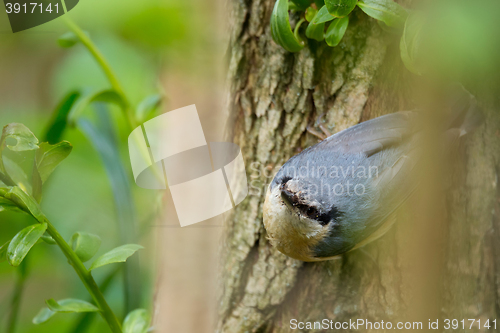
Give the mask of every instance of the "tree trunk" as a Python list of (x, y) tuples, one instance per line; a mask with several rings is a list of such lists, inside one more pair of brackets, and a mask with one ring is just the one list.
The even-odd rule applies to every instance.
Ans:
[[(229, 56), (231, 137), (241, 148), (246, 162), (250, 191), (249, 197), (234, 210), (229, 220), (223, 250), (221, 294), (217, 332), (289, 332), (292, 318), (300, 322), (331, 320), (335, 323), (361, 319), (373, 322), (390, 321), (394, 329), (397, 322), (421, 322), (424, 331), (428, 329), (429, 321), (439, 320), (439, 330), (444, 331), (444, 319), (481, 319), (482, 326), (486, 319), (494, 320), (500, 312), (500, 243), (498, 239), (500, 226), (497, 178), (499, 167), (499, 116), (487, 111), (487, 122), (466, 144), (464, 150), (465, 161), (454, 178), (456, 184), (446, 202), (447, 210), (435, 203), (446, 201), (434, 193), (420, 206), (413, 206), (385, 236), (359, 250), (343, 255), (341, 259), (316, 263), (305, 263), (289, 258), (270, 246), (262, 221), (262, 207), (267, 186), (280, 166), (303, 149), (318, 141), (305, 130), (320, 117), (334, 133), (368, 119), (409, 107), (408, 73), (400, 61), (398, 38), (383, 32), (374, 21), (358, 9), (354, 11), (346, 35), (338, 47), (330, 48), (321, 43), (311, 42), (300, 52), (293, 54), (286, 51), (272, 41), (269, 26), (269, 20), (275, 1), (270, 0), (233, 1), (233, 9)], [(370, 326), (348, 327), (336, 331), (371, 331)], [(317, 328), (298, 331), (323, 331)]]

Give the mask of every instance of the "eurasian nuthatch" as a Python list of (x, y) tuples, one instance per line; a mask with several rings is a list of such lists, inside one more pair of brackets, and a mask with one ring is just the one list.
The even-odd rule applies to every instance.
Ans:
[[(294, 156), (285, 163), (278, 172), (268, 188), (264, 205), (263, 220), (270, 242), (281, 252), (293, 258), (305, 261), (318, 261), (331, 259), (351, 250), (358, 248), (383, 235), (395, 221), (394, 213), (415, 189), (416, 185), (408, 181), (412, 172), (420, 157), (415, 148), (422, 135), (418, 125), (420, 113), (415, 111), (406, 111), (383, 116), (361, 123), (335, 134)], [(454, 122), (445, 131), (445, 138), (459, 138), (477, 123), (472, 121), (476, 106), (475, 100), (471, 95), (467, 95), (467, 100), (462, 100), (460, 109), (455, 117), (461, 119), (461, 123)]]

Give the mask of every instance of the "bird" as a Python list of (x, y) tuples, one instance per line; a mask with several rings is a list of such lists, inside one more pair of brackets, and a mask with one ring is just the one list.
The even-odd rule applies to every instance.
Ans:
[[(289, 257), (308, 262), (314, 262), (335, 259), (345, 253), (359, 248), (379, 238), (387, 232), (397, 219), (397, 211), (418, 187), (419, 183), (414, 176), (423, 157), (418, 148), (423, 141), (422, 111), (400, 111), (363, 122), (332, 135), (292, 157), (280, 168), (268, 187), (263, 208), (263, 222), (270, 244)], [(457, 146), (461, 138), (481, 123), (481, 115), (474, 96), (466, 91), (454, 99), (451, 116), (443, 127), (443, 146), (445, 150)]]

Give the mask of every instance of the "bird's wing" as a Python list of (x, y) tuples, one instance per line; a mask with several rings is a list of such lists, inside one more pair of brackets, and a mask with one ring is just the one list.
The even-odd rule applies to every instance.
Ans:
[[(421, 159), (417, 148), (409, 148), (401, 150), (405, 152), (391, 165), (382, 170), (378, 176), (373, 180), (372, 187), (373, 192), (378, 193), (377, 208), (370, 220), (366, 221), (365, 228), (362, 234), (362, 238), (367, 238), (384, 224), (388, 217), (392, 216), (417, 188), (419, 176), (417, 171)], [(418, 138), (413, 140), (418, 142)]]
[(379, 117), (356, 125), (329, 137), (317, 145), (324, 149), (337, 152), (346, 153), (363, 153), (369, 157), (389, 147), (400, 144), (403, 140), (415, 131), (416, 127), (416, 119), (417, 113), (412, 111), (403, 111)]
[[(416, 158), (410, 154), (401, 156), (390, 166), (384, 169), (373, 182), (372, 189), (378, 199), (371, 197), (369, 203), (361, 203), (359, 209), (366, 204), (370, 206), (371, 213), (366, 219), (358, 220), (349, 220), (341, 221), (338, 226), (332, 225), (330, 232), (327, 237), (322, 240), (322, 242), (314, 247), (313, 251), (318, 260), (324, 260), (362, 246), (380, 237), (387, 231), (394, 221), (391, 217), (395, 216), (395, 213), (414, 191), (416, 187), (416, 183), (410, 174), (418, 162)], [(342, 230), (341, 234), (338, 230)]]
[[(320, 148), (343, 156), (362, 153), (366, 156), (365, 161), (378, 168), (378, 174), (368, 182), (364, 182), (369, 188), (369, 194), (355, 198), (350, 197), (346, 198), (337, 197), (336, 201), (343, 200), (343, 207), (349, 207), (348, 210), (357, 210), (359, 215), (364, 215), (363, 218), (345, 221), (341, 220), (338, 226), (333, 226), (329, 235), (322, 243), (315, 247), (314, 252), (318, 258), (325, 258), (340, 254), (350, 250), (360, 244), (365, 244), (375, 238), (380, 236), (379, 232), (385, 232), (388, 228), (379, 229), (383, 227), (390, 217), (407, 199), (415, 189), (416, 185), (412, 173), (419, 160), (416, 147), (419, 140), (413, 112), (398, 112), (362, 123), (339, 133), (323, 141), (324, 146)], [(342, 229), (342, 235), (337, 231)]]

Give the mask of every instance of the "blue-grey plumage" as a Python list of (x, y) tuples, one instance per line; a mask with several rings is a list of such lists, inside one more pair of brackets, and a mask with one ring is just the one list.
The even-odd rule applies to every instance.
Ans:
[[(282, 166), (269, 186), (266, 196), (263, 220), (271, 244), (284, 254), (303, 261), (314, 261), (327, 260), (361, 246), (383, 235), (395, 220), (394, 215), (397, 210), (415, 190), (417, 183), (412, 176), (420, 160), (417, 147), (421, 137), (418, 112), (406, 111), (383, 116), (359, 124), (331, 136), (293, 157)], [(463, 124), (447, 130), (446, 135), (453, 143), (468, 130)], [(471, 102), (465, 111), (474, 108)]]

